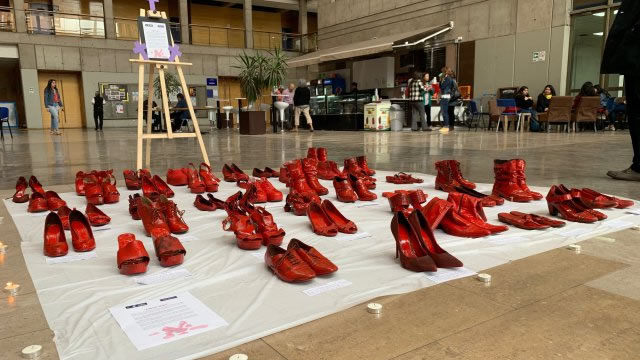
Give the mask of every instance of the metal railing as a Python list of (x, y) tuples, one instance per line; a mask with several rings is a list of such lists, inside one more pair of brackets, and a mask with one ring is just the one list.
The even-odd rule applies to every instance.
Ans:
[(196, 45), (200, 45), (217, 46), (231, 48), (245, 48), (245, 30), (241, 28), (219, 27), (203, 25), (192, 24), (189, 25), (191, 36), (191, 44)]
[(27, 32), (35, 34), (43, 34), (101, 38), (105, 38), (104, 21), (104, 17), (84, 14), (76, 14), (45, 10), (38, 10), (30, 9), (25, 11)]
[(0, 31), (12, 32), (16, 31), (15, 26), (15, 20), (13, 8), (9, 7), (0, 6)]
[[(116, 39), (125, 40), (139, 40), (137, 19), (127, 18), (114, 17), (115, 33)], [(175, 43), (181, 43), (181, 29), (179, 23), (170, 22), (170, 27), (173, 38)]]

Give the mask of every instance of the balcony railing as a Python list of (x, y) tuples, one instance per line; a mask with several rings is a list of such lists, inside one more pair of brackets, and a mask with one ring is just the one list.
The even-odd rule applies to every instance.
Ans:
[(102, 38), (105, 38), (104, 21), (104, 17), (84, 14), (75, 14), (44, 10), (35, 10), (31, 9), (25, 11), (27, 30), (29, 33), (40, 34), (72, 36)]
[(192, 24), (190, 25), (191, 37), (191, 43), (194, 45), (198, 45), (217, 46), (231, 48), (245, 48), (245, 30), (240, 28), (220, 27)]
[(0, 6), (0, 31), (6, 31), (11, 32), (15, 31), (15, 19), (14, 15), (13, 8), (9, 7)]
[[(315, 51), (317, 47), (317, 33), (303, 35), (291, 33), (269, 32), (256, 30), (252, 32), (254, 49), (265, 49), (267, 50), (277, 48), (287, 51), (306, 52)], [(198, 45), (217, 46), (231, 48), (245, 48), (245, 29), (240, 28), (222, 27), (204, 25), (190, 24), (191, 38), (191, 44)]]
[[(114, 20), (116, 39), (127, 40), (138, 40), (139, 38), (138, 30), (137, 19), (127, 18), (123, 18), (115, 17)], [(173, 38), (175, 43), (181, 43), (181, 33), (180, 24), (176, 23), (170, 22), (170, 27)]]

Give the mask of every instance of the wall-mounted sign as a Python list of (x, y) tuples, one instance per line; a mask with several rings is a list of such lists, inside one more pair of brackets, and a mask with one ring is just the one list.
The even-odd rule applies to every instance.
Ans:
[(218, 79), (216, 78), (207, 78), (206, 81), (207, 86), (218, 86)]
[(102, 83), (104, 84), (100, 84), (101, 88), (101, 92), (106, 101), (128, 101), (128, 95), (127, 86), (123, 84), (106, 84)]
[(171, 53), (169, 48), (171, 36), (169, 28), (169, 22), (165, 19), (154, 19), (143, 17), (139, 17), (138, 20), (139, 33), (141, 37), (141, 42), (146, 45), (146, 52), (149, 58), (153, 60), (169, 60)]
[(537, 52), (533, 52), (533, 62), (542, 62), (546, 61), (546, 51), (535, 51)]

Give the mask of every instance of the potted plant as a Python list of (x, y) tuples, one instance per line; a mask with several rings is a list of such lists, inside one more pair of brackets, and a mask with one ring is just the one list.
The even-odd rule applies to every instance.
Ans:
[(264, 134), (266, 131), (265, 111), (257, 110), (250, 110), (255, 108), (256, 103), (261, 104), (263, 93), (276, 87), (284, 81), (287, 71), (286, 57), (282, 51), (276, 48), (272, 51), (268, 51), (266, 56), (261, 53), (250, 55), (244, 52), (238, 58), (240, 65), (233, 66), (241, 70), (239, 74), (241, 93), (247, 99), (248, 105), (248, 111), (244, 111), (240, 112), (240, 134)]

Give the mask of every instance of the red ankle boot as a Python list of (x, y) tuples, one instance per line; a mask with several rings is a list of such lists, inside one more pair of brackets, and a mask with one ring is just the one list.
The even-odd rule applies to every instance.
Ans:
[(453, 204), (453, 211), (455, 212), (465, 219), (479, 227), (489, 230), (493, 234), (509, 230), (507, 226), (499, 226), (486, 223), (487, 219), (479, 199), (472, 197), (468, 195), (454, 192), (449, 194), (448, 201)]
[(317, 155), (318, 149), (314, 148), (315, 147), (311, 147), (309, 148), (308, 149), (306, 158), (318, 160), (318, 153)]
[(525, 172), (526, 164), (525, 160), (519, 159), (511, 160), (516, 162), (516, 164), (518, 183), (520, 189), (529, 194), (535, 200), (539, 200), (543, 199), (543, 195), (537, 192), (534, 192), (529, 189), (526, 183), (526, 179)]
[(338, 201), (343, 202), (354, 202), (358, 200), (358, 196), (352, 187), (348, 179), (341, 178), (336, 176), (333, 180), (333, 185), (335, 190)]
[(141, 201), (141, 197), (139, 193), (135, 193), (137, 194), (129, 195), (129, 212), (133, 220), (140, 220), (140, 217), (138, 213), (138, 209), (140, 205)]
[(474, 238), (491, 235), (490, 231), (484, 228), (477, 226), (461, 216), (453, 210), (454, 205), (448, 201), (434, 197), (421, 211), (427, 219), (429, 224), (434, 231), (438, 226), (445, 232), (454, 236)]
[(138, 213), (142, 221), (146, 235), (155, 238), (160, 236), (169, 235), (171, 232), (162, 209), (154, 205), (150, 199), (146, 197), (142, 198), (138, 209)]
[(175, 203), (162, 195), (159, 199), (158, 202), (159, 207), (161, 208), (167, 221), (167, 224), (172, 234), (181, 234), (187, 232), (189, 229), (188, 225), (185, 223), (182, 217), (184, 211), (180, 211)]
[(351, 174), (349, 174), (348, 180), (351, 186), (354, 190), (358, 196), (359, 200), (364, 201), (371, 201), (377, 199), (377, 194), (370, 192), (364, 184), (362, 180)]
[(494, 160), (494, 166), (495, 180), (492, 192), (493, 194), (515, 202), (528, 202), (533, 200), (533, 196), (529, 192), (523, 191), (519, 184), (518, 177), (518, 173), (516, 161), (512, 160)]
[(318, 172), (317, 168), (318, 160), (311, 158), (306, 158), (302, 160), (303, 171), (307, 182), (315, 192), (318, 195), (325, 195), (329, 193), (328, 189), (324, 187), (320, 184), (317, 176)]
[(375, 175), (375, 170), (369, 168), (367, 161), (366, 156), (363, 155), (356, 158), (358, 165), (366, 174), (366, 175), (371, 176)]
[(306, 178), (300, 160), (294, 160), (286, 163), (285, 164), (287, 168), (290, 180), (289, 184), (290, 188), (301, 194), (311, 194), (317, 196), (315, 190), (311, 187)]
[(451, 171), (453, 178), (457, 183), (466, 188), (470, 189), (474, 189), (476, 188), (476, 184), (463, 178), (460, 168), (460, 164), (458, 161), (454, 160), (448, 160), (449, 167)]

